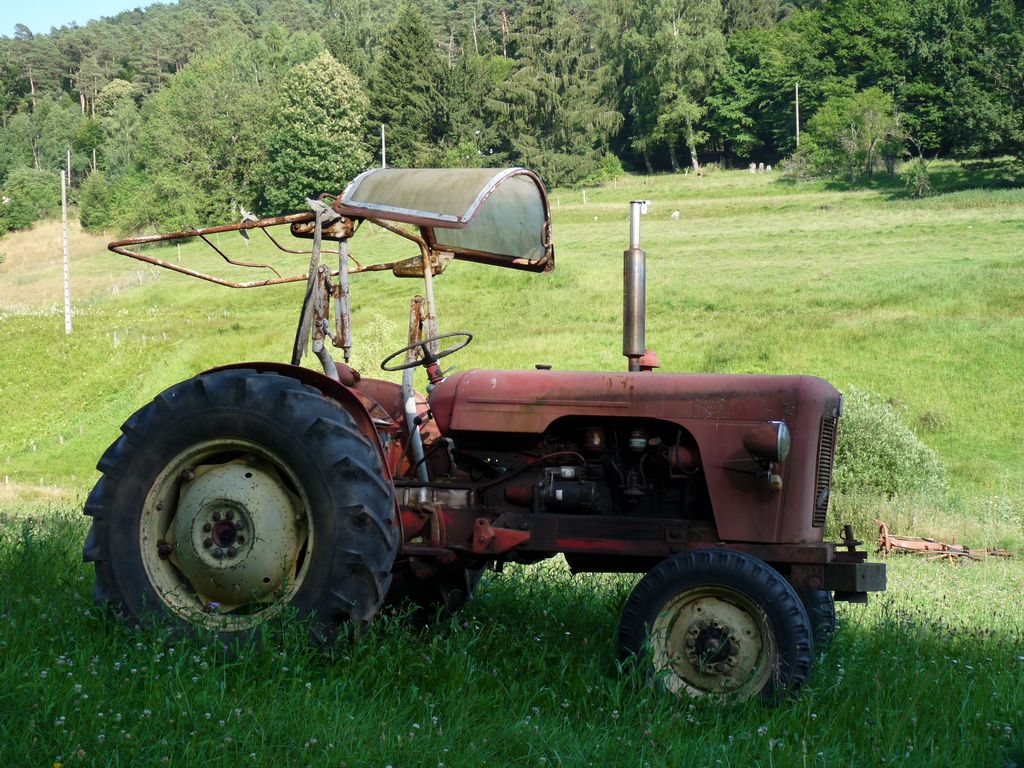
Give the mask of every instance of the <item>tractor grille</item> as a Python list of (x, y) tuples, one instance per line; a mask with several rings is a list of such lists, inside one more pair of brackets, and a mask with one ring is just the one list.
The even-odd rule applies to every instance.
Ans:
[(824, 417), (822, 420), (819, 445), (816, 477), (814, 510), (811, 524), (815, 527), (823, 527), (825, 523), (829, 498), (837, 431), (838, 419), (834, 417)]

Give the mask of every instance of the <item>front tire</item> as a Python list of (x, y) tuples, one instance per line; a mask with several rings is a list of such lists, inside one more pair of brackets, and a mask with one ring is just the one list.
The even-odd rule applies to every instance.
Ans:
[(638, 584), (625, 604), (619, 630), (620, 651), (623, 659), (636, 658), (646, 673), (673, 694), (735, 702), (759, 696), (768, 702), (785, 691), (796, 691), (808, 676), (813, 655), (813, 644), (808, 616), (792, 585), (766, 563), (745, 553), (723, 549), (704, 549), (678, 553), (655, 566)]
[(357, 429), (350, 414), (316, 390), (284, 375), (236, 369), (201, 375), (167, 389), (130, 418), (97, 466), (103, 474), (84, 506), (92, 520), (83, 558), (95, 564), (94, 598), (138, 622), (161, 618), (230, 635), (246, 634), (288, 609), (309, 620), (315, 638), (331, 641), (343, 626), (359, 629), (373, 618), (389, 588), (397, 538), (393, 487), (385, 478), (377, 451)]
[(837, 627), (835, 604), (832, 592), (824, 589), (806, 589), (798, 591), (802, 600), (810, 620), (815, 647), (819, 652), (827, 649), (834, 638)]

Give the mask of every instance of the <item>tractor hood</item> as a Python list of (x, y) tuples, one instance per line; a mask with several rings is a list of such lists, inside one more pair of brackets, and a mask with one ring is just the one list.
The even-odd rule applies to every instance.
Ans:
[[(723, 540), (821, 542), (830, 481), (836, 422), (840, 415), (841, 395), (829, 382), (810, 376), (733, 375), (636, 372), (608, 373), (536, 371), (469, 370), (440, 382), (429, 398), (439, 430), (464, 444), (493, 445), (501, 442), (490, 437), (497, 433), (523, 433), (539, 435), (557, 427), (556, 420), (571, 418), (596, 425), (656, 420), (677, 426), (693, 439), (705, 474), (719, 535)], [(750, 452), (748, 440), (758, 428), (771, 421), (785, 421), (791, 436), (791, 451), (777, 468), (783, 480), (781, 493), (774, 491)], [(806, 515), (785, 514), (786, 509), (806, 510)]]
[(784, 420), (794, 428), (800, 407), (817, 401), (817, 419), (826, 410), (838, 412), (840, 394), (830, 383), (816, 377), (796, 376), (656, 373), (481, 370), (459, 372), (437, 385), (429, 400), (441, 432), (508, 432), (542, 434), (557, 418), (572, 416), (653, 418), (682, 423), (693, 421), (731, 421), (754, 422)]

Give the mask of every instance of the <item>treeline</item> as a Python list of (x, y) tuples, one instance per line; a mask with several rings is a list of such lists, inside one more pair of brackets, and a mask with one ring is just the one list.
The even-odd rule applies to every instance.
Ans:
[[(789, 159), (796, 173), (869, 174), (907, 156), (1024, 157), (1024, 12), (1014, 0), (841, 0), (784, 3), (778, 0), (470, 0), (183, 0), (41, 35), (19, 25), (13, 38), (0, 38), (0, 232), (52, 212), (66, 151), (72, 150), (72, 195), (78, 197), (84, 225), (129, 230), (188, 227), (237, 215), (242, 207), (267, 215), (298, 207), (309, 193), (340, 190), (353, 173), (379, 161), (380, 125), (386, 125), (389, 166), (527, 164), (554, 186), (599, 182), (628, 168), (650, 171)], [(794, 90), (800, 84), (801, 148), (796, 152)]]

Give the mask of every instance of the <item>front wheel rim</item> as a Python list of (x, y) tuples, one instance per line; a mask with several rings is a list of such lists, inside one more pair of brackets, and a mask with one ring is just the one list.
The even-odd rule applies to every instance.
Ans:
[(652, 624), (650, 639), (655, 676), (671, 693), (742, 701), (760, 693), (777, 672), (778, 654), (774, 633), (763, 609), (746, 594), (723, 586), (715, 585), (686, 590), (671, 597), (659, 611)]
[(218, 630), (232, 631), (248, 629), (274, 616), (293, 599), (308, 573), (316, 537), (309, 502), (292, 468), (275, 453), (257, 443), (240, 439), (219, 439), (196, 444), (177, 454), (159, 473), (145, 499), (139, 521), (139, 548), (147, 578), (159, 601), (175, 615), (192, 624)]

